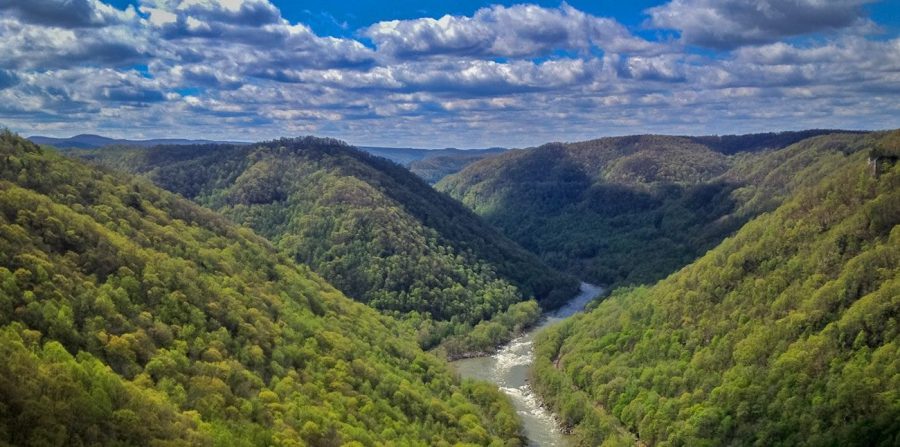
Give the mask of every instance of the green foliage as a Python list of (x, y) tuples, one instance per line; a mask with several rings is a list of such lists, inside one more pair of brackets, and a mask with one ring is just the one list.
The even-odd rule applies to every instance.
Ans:
[(841, 155), (844, 147), (815, 142), (823, 138), (813, 138), (787, 149), (771, 150), (821, 132), (811, 131), (793, 133), (714, 137), (641, 136), (609, 138), (570, 144), (551, 144), (530, 150), (513, 151), (474, 163), (460, 173), (443, 179), (436, 187), (457, 198), (524, 247), (539, 255), (546, 263), (592, 282), (612, 286), (652, 283), (681, 268), (710, 249), (757, 214), (774, 209), (800, 177), (818, 172), (824, 154)]
[[(489, 320), (482, 320), (473, 327), (468, 325), (447, 325), (447, 331), (452, 330), (452, 333), (448, 333), (435, 351), (445, 357), (455, 359), (489, 354), (498, 346), (510, 340), (541, 317), (541, 310), (536, 301), (530, 300), (510, 305), (505, 311), (496, 314)], [(433, 338), (434, 331), (424, 330), (420, 324), (419, 329), (420, 337), (430, 333)], [(436, 323), (439, 327), (442, 323)], [(438, 335), (443, 331), (437, 331)]]
[(895, 163), (897, 159), (900, 158), (900, 130), (895, 130), (884, 137), (877, 144), (873, 146), (870, 152), (870, 157), (888, 158), (893, 159)]
[[(305, 267), (297, 265), (262, 238), (216, 214), (143, 181), (105, 172), (43, 150), (7, 132), (0, 136), (0, 358), (0, 445), (315, 445), (521, 445), (514, 413), (496, 392), (478, 384), (460, 383), (442, 361), (419, 350), (413, 333), (393, 320), (350, 300)], [(249, 197), (260, 197), (250, 184), (244, 190)]]
[[(813, 170), (794, 177), (793, 193), (778, 209), (756, 218), (697, 261), (651, 287), (619, 289), (590, 312), (566, 321), (539, 335), (533, 384), (574, 428), (581, 445), (598, 445), (602, 442), (640, 442), (649, 445), (896, 445), (900, 440), (900, 178), (900, 165), (875, 177), (866, 166), (866, 148), (876, 144), (882, 135), (864, 136), (816, 138), (790, 150), (799, 154), (812, 147), (833, 146), (848, 155), (820, 151), (817, 162), (805, 164)], [(779, 176), (778, 171), (758, 166), (767, 175)]]
[(91, 445), (108, 443), (114, 440), (133, 445), (145, 444), (151, 441), (158, 445), (184, 446), (210, 444), (211, 437), (200, 428), (201, 420), (188, 412), (182, 412), (161, 393), (124, 380), (92, 355), (82, 352), (75, 359), (59, 342), (51, 341), (41, 346), (38, 342), (42, 334), (25, 328), (20, 324), (13, 324), (0, 330), (0, 400), (0, 440), (16, 445)]
[[(425, 348), (434, 347), (446, 337), (454, 336), (453, 344), (474, 338), (455, 336), (481, 323), (503, 313), (512, 305), (533, 298), (551, 308), (576, 292), (577, 282), (546, 267), (536, 258), (496, 232), (459, 203), (436, 191), (398, 165), (356, 150), (338, 141), (308, 137), (243, 146), (216, 145), (159, 147), (145, 150), (103, 149), (87, 156), (114, 168), (124, 168), (144, 174), (160, 186), (183, 195), (220, 212), (271, 240), (281, 252), (307, 265), (347, 295), (387, 313), (413, 323)], [(456, 348), (447, 351), (483, 350), (482, 344), (464, 349)], [(504, 326), (500, 332), (511, 337), (513, 326)]]

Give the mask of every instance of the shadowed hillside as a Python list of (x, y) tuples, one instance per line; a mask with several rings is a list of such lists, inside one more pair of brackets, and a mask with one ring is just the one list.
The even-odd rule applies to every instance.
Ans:
[(900, 224), (900, 164), (886, 165), (877, 177), (867, 167), (868, 148), (881, 148), (885, 133), (860, 136), (825, 136), (803, 141), (785, 151), (820, 155), (782, 174), (773, 166), (756, 166), (757, 176), (789, 175), (793, 193), (773, 211), (757, 217), (697, 261), (651, 287), (619, 289), (593, 309), (548, 330), (538, 339), (535, 385), (577, 434), (578, 445), (658, 445), (896, 445), (900, 438)]
[(782, 147), (825, 131), (808, 131), (739, 136), (709, 137), (637, 136), (609, 138), (569, 144), (553, 143), (529, 150), (513, 151), (472, 164), (463, 171), (441, 181), (436, 187), (463, 202), (515, 241), (535, 253), (552, 266), (597, 283), (612, 285), (652, 283), (699, 257), (754, 216), (774, 208), (789, 189), (795, 172), (808, 163), (817, 163), (820, 155), (840, 153), (842, 148), (825, 145), (786, 150)]

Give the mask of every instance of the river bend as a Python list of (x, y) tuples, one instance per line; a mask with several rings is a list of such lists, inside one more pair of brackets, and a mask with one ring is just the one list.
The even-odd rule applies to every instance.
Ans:
[(533, 342), (536, 334), (545, 327), (583, 310), (586, 304), (602, 292), (601, 287), (582, 282), (580, 292), (564, 306), (544, 316), (539, 323), (504, 346), (495, 355), (458, 360), (452, 363), (462, 377), (495, 383), (500, 389), (510, 397), (522, 422), (523, 427), (530, 446), (553, 447), (562, 447), (568, 445), (566, 437), (561, 431), (552, 413), (540, 405), (540, 401), (532, 391), (527, 381), (528, 372), (534, 359)]

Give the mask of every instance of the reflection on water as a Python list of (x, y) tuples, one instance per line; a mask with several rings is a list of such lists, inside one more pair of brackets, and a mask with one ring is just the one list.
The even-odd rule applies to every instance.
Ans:
[(461, 376), (495, 383), (504, 392), (509, 395), (521, 419), (530, 446), (567, 446), (565, 436), (559, 429), (552, 414), (541, 406), (526, 381), (528, 371), (533, 361), (533, 341), (536, 333), (546, 326), (582, 310), (587, 303), (602, 292), (602, 288), (582, 282), (580, 293), (563, 307), (547, 315), (542, 322), (521, 336), (508, 343), (493, 356), (459, 360), (453, 363)]

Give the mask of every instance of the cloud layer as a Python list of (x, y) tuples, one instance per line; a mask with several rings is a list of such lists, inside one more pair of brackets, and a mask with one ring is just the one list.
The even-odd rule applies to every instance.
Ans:
[(879, 32), (879, 25), (866, 16), (862, 0), (721, 1), (678, 0), (647, 10), (644, 29), (630, 29), (613, 18), (594, 16), (564, 4), (555, 8), (526, 5), (484, 7), (471, 15), (378, 22), (357, 31), (353, 37), (320, 36), (304, 23), (292, 23), (268, 0), (146, 0), (123, 11), (96, 0), (0, 0), (0, 117), (0, 123), (20, 132), (59, 135), (94, 132), (120, 137), (178, 136), (232, 139), (253, 139), (307, 133), (333, 136), (365, 144), (443, 146), (529, 145), (551, 140), (573, 140), (611, 134), (654, 132), (699, 134), (816, 127), (874, 128), (897, 127), (900, 91), (900, 38)]
[(559, 50), (578, 50), (587, 53), (594, 47), (613, 52), (634, 51), (649, 51), (655, 46), (644, 40), (632, 36), (626, 28), (613, 19), (592, 16), (564, 4), (560, 8), (552, 9), (524, 4), (510, 7), (493, 6), (480, 9), (471, 17), (444, 16), (439, 19), (423, 18), (412, 20), (397, 20), (377, 23), (364, 30), (362, 34), (372, 39), (379, 51), (400, 58), (447, 55), (488, 58), (501, 57), (507, 58), (544, 56)]
[(669, 3), (648, 10), (651, 17), (650, 23), (655, 27), (678, 29), (684, 42), (715, 48), (729, 49), (749, 44), (771, 43), (786, 37), (822, 32), (831, 32), (852, 27), (864, 29), (872, 25), (864, 16), (863, 5), (874, 0), (674, 0)]

